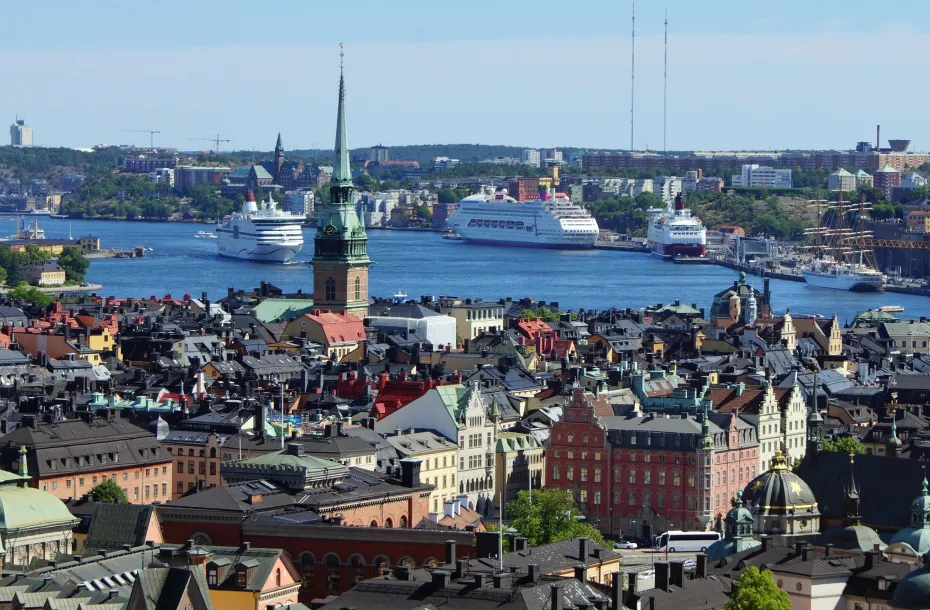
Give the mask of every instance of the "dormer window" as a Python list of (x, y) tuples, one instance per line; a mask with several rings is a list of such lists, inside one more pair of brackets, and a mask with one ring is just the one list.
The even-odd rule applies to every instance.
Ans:
[(237, 571), (237, 586), (240, 588), (245, 588), (248, 583), (248, 570), (243, 568)]

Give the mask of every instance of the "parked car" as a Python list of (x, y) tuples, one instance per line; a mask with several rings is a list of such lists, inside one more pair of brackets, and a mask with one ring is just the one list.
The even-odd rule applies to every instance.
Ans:
[(635, 550), (638, 548), (638, 543), (628, 540), (620, 540), (614, 544), (614, 549)]

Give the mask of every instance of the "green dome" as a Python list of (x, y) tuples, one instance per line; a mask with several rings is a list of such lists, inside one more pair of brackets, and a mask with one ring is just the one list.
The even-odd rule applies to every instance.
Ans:
[(909, 527), (901, 530), (895, 534), (891, 541), (891, 544), (902, 543), (909, 545), (919, 556), (930, 553), (930, 528), (915, 528)]
[(890, 605), (895, 608), (910, 610), (927, 610), (930, 597), (930, 570), (926, 566), (922, 569), (913, 571), (904, 578), (896, 587)]
[(62, 501), (48, 492), (28, 487), (5, 487), (0, 489), (0, 531), (5, 532), (13, 530), (55, 526), (71, 527), (77, 520), (71, 513)]
[(861, 525), (850, 525), (845, 527), (841, 526), (836, 526), (829, 528), (823, 537), (824, 542), (833, 544), (836, 548), (850, 550), (868, 551), (874, 549), (877, 544), (880, 550), (886, 547), (874, 529)]

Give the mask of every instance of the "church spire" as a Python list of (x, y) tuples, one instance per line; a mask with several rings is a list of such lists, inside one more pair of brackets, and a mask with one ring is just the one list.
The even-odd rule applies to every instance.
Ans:
[(343, 70), (344, 66), (344, 60), (343, 43), (340, 43), (340, 72), (336, 135), (334, 151), (334, 161), (332, 179), (335, 184), (343, 187), (352, 185), (348, 145), (347, 141), (345, 103), (345, 91)]
[(845, 518), (849, 525), (859, 525), (861, 520), (860, 507), (861, 498), (854, 474), (854, 462), (855, 454), (850, 452), (849, 457), (850, 461), (849, 472), (849, 482), (846, 489), (845, 510)]

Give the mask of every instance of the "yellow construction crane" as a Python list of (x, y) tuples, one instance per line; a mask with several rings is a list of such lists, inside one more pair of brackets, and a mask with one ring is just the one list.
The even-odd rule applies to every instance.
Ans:
[(216, 148), (215, 152), (218, 156), (219, 152), (219, 146), (221, 142), (226, 143), (231, 142), (231, 139), (221, 139), (219, 134), (217, 134), (216, 137), (206, 138), (189, 138), (192, 140), (199, 140), (206, 141), (215, 142)]
[(160, 130), (138, 129), (124, 129), (123, 132), (131, 132), (150, 133), (150, 148), (154, 149), (154, 134), (160, 134)]

